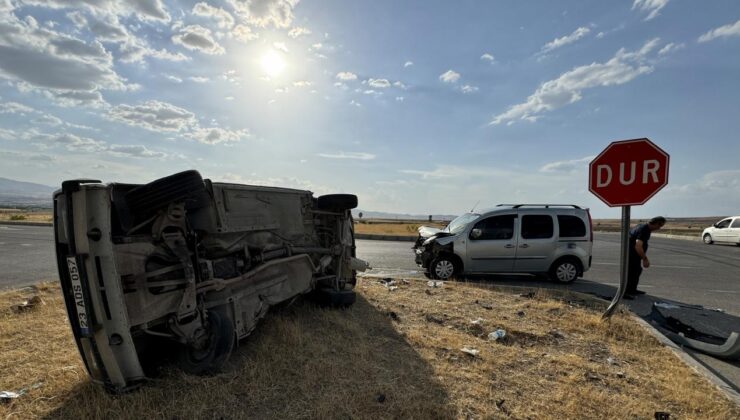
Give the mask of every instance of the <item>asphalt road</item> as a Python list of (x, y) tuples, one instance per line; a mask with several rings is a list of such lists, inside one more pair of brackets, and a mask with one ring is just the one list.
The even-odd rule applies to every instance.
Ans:
[(53, 231), (52, 227), (38, 226), (0, 225), (0, 289), (28, 285), (45, 280), (58, 280), (56, 265), (54, 248)]

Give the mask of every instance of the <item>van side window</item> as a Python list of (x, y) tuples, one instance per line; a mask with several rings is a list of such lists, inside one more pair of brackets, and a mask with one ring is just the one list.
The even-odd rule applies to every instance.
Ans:
[(505, 240), (513, 238), (514, 230), (514, 221), (517, 216), (513, 214), (489, 217), (479, 222), (474, 226), (474, 229), (481, 229), (482, 233), (476, 240)]
[(576, 216), (568, 215), (559, 215), (557, 216), (559, 228), (559, 237), (563, 238), (574, 237), (582, 237), (586, 236), (586, 227), (582, 219)]
[(731, 226), (731, 228), (740, 228), (740, 218), (736, 218), (733, 222)]
[(723, 229), (729, 227), (731, 220), (732, 219), (725, 219), (717, 224), (716, 228)]
[(554, 226), (552, 217), (548, 215), (523, 215), (522, 220), (521, 235), (523, 239), (544, 239), (553, 237)]

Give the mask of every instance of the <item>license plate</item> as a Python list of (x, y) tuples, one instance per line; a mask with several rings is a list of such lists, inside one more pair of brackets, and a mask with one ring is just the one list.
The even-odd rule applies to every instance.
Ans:
[(67, 263), (72, 285), (73, 297), (77, 314), (78, 322), (82, 335), (88, 335), (90, 330), (89, 320), (85, 303), (83, 289), (80, 278), (80, 275), (75, 257), (67, 257)]

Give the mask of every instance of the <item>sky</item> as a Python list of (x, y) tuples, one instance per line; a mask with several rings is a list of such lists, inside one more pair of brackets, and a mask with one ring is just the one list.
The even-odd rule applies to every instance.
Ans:
[(670, 0), (581, 1), (461, 1), (236, 0), (214, 1), (120, 0), (0, 0), (0, 176), (58, 187), (64, 179), (93, 178), (108, 182), (144, 183), (182, 170), (195, 169), (211, 180), (310, 189), (316, 194), (355, 193), (364, 210), (420, 214), (456, 214), (501, 203), (572, 203), (589, 207), (595, 217), (619, 217), (621, 209), (608, 207), (588, 191), (588, 163), (612, 141), (647, 137), (671, 155), (669, 184), (645, 205), (632, 207), (633, 217), (740, 215), (740, 1), (697, 2)]

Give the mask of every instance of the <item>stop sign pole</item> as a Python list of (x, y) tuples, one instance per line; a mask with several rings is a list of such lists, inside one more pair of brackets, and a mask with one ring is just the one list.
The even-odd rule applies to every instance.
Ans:
[(646, 138), (611, 142), (589, 165), (589, 190), (610, 207), (622, 206), (620, 260), (620, 281), (618, 290), (611, 303), (603, 315), (603, 319), (609, 319), (622, 299), (627, 287), (629, 260), (629, 233), (631, 206), (644, 204), (668, 183), (669, 155)]

